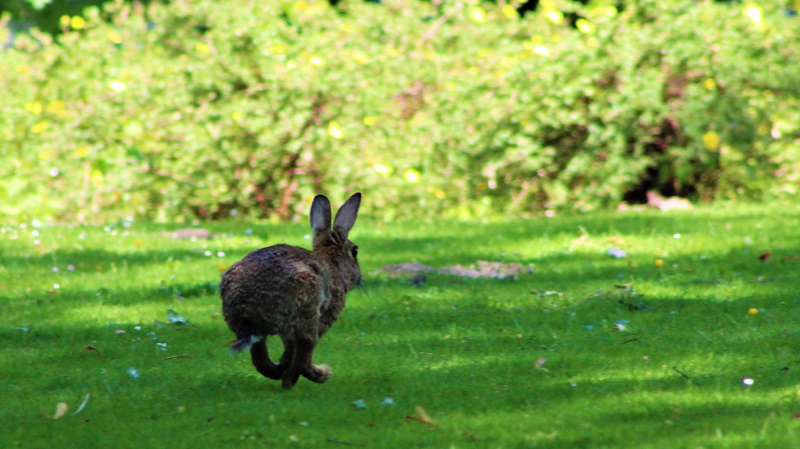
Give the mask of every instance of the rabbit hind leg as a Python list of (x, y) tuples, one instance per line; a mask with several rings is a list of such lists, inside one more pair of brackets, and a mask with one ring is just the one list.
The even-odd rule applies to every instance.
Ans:
[(284, 372), (284, 368), (282, 365), (276, 364), (269, 358), (266, 342), (266, 338), (262, 338), (251, 346), (250, 350), (252, 363), (258, 372), (267, 378), (275, 380), (282, 379)]

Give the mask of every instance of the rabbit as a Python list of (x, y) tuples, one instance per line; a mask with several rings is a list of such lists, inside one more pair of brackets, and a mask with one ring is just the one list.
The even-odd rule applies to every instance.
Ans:
[[(241, 352), (249, 348), (252, 362), (258, 372), (269, 379), (282, 380), (282, 389), (292, 389), (301, 375), (314, 382), (323, 383), (331, 377), (331, 371), (328, 365), (312, 363), (312, 354), (318, 341), (337, 319), (345, 305), (345, 297), (347, 292), (360, 285), (361, 275), (357, 257), (357, 246), (347, 239), (349, 232), (355, 223), (362, 196), (356, 192), (338, 210), (331, 229), (331, 206), (327, 197), (318, 194), (314, 199), (310, 211), (310, 223), (313, 231), (312, 250), (280, 244), (253, 251), (230, 267), (222, 276), (220, 287), (223, 316), (229, 328), (237, 336), (231, 352)], [(277, 365), (269, 358), (265, 338), (277, 334), (283, 342), (284, 351)]]

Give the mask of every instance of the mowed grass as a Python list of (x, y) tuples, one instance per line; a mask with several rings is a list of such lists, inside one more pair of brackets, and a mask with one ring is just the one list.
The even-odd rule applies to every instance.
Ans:
[[(302, 379), (291, 392), (255, 373), (246, 354), (234, 356), (226, 351), (232, 336), (222, 319), (216, 286), (221, 270), (255, 248), (283, 242), (309, 247), (306, 224), (284, 226), (239, 222), (203, 225), (217, 236), (210, 240), (177, 240), (162, 234), (179, 228), (134, 222), (98, 227), (5, 227), (0, 235), (0, 392), (0, 439), (3, 447), (235, 447), (640, 448), (794, 447), (800, 436), (800, 290), (800, 219), (793, 204), (719, 206), (693, 211), (608, 213), (511, 221), (378, 223), (363, 215), (350, 236), (358, 244), (365, 289), (350, 292), (345, 312), (317, 348), (315, 362), (331, 364), (334, 376), (323, 386)], [(417, 262), (436, 267), (480, 261), (518, 262), (534, 269), (514, 280), (464, 278), (433, 274), (421, 285), (375, 272), (386, 264)], [(628, 257), (616, 259), (606, 253), (611, 246), (625, 251)], [(70, 407), (60, 419), (52, 419), (60, 402)], [(190, 323), (171, 323), (168, 308)], [(280, 355), (280, 342), (269, 343), (274, 359)]]

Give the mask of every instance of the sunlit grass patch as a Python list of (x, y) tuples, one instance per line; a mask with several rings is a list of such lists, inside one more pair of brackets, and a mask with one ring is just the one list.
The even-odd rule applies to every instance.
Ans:
[[(5, 228), (0, 267), (0, 375), (6, 381), (0, 430), (12, 447), (112, 445), (116, 447), (262, 446), (465, 447), (791, 447), (798, 429), (797, 331), (800, 223), (790, 208), (780, 205), (733, 206), (682, 212), (628, 212), (514, 221), (397, 223), (359, 221), (353, 231), (364, 275), (364, 289), (349, 293), (347, 308), (315, 352), (316, 361), (332, 365), (333, 379), (321, 386), (303, 380), (289, 393), (257, 374), (246, 356), (227, 352), (232, 336), (221, 317), (217, 289), (221, 264), (229, 265), (257, 247), (282, 242), (309, 247), (306, 225), (208, 224), (212, 239), (176, 239), (169, 235), (180, 228), (133, 222), (126, 226)], [(468, 278), (431, 272), (415, 284), (410, 274), (393, 277), (377, 271), (388, 264), (419, 262), (434, 268), (482, 261), (519, 263), (533, 269), (512, 279)], [(274, 338), (268, 348), (276, 359), (282, 348)], [(609, 246), (625, 251), (623, 258), (609, 256)], [(67, 403), (68, 410), (53, 420), (59, 403)], [(75, 414), (88, 393), (88, 403)]]

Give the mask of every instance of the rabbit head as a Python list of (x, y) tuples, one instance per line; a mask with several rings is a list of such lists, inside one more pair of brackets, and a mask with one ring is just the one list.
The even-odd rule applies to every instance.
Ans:
[(334, 283), (340, 283), (347, 292), (361, 283), (361, 274), (357, 259), (357, 246), (348, 239), (349, 233), (355, 223), (361, 199), (361, 193), (356, 193), (349, 198), (338, 211), (331, 227), (331, 206), (329, 200), (323, 195), (316, 196), (312, 204), (310, 218), (313, 235), (312, 245), (315, 258), (326, 260), (331, 268), (331, 274), (335, 279)]

